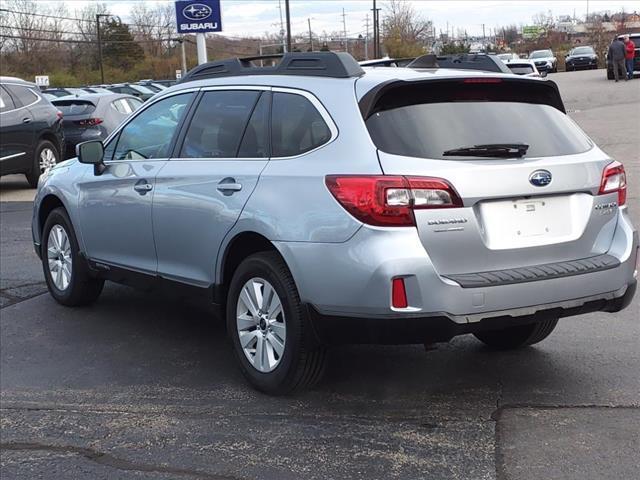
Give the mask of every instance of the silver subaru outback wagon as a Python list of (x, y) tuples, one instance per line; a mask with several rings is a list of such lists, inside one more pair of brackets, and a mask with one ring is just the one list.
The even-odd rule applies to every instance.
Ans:
[(193, 69), (181, 83), (154, 96), (105, 141), (78, 145), (78, 158), (59, 164), (40, 180), (33, 216), (33, 237), (51, 295), (62, 305), (75, 306), (96, 301), (106, 280), (186, 290), (205, 295), (226, 317), (228, 332), (243, 373), (256, 388), (276, 395), (310, 387), (321, 377), (327, 346), (336, 343), (431, 343), (470, 333), (493, 349), (519, 348), (539, 342), (551, 334), (559, 318), (594, 311), (616, 312), (628, 306), (636, 289), (638, 238), (627, 213), (625, 168), (597, 147), (567, 115), (554, 82), (499, 73), (433, 68), (361, 68), (350, 55), (330, 53), (285, 54), (277, 66), (257, 67), (248, 59), (211, 62)]

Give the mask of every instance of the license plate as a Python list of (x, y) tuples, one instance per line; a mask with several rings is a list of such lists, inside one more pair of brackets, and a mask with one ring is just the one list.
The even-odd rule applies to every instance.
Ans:
[(501, 249), (556, 243), (575, 236), (583, 221), (575, 221), (571, 196), (552, 196), (541, 198), (519, 199), (481, 202), (478, 207), (486, 243), (490, 248)]

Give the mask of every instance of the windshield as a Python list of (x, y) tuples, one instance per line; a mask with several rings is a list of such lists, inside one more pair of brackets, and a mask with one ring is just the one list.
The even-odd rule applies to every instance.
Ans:
[(573, 55), (578, 55), (593, 54), (594, 52), (593, 48), (589, 47), (577, 47), (579, 48), (575, 48), (572, 52)]
[(405, 106), (375, 113), (366, 122), (371, 138), (379, 149), (388, 153), (406, 156), (425, 158), (457, 160), (460, 156), (443, 155), (445, 151), (476, 145), (518, 143), (530, 145), (525, 157), (542, 157), (568, 155), (584, 152), (591, 148), (590, 141), (568, 116), (548, 105), (508, 102), (472, 102), (431, 103)]
[(530, 58), (541, 58), (552, 57), (553, 55), (551, 51), (549, 50), (541, 50), (539, 51), (535, 51), (531, 53)]

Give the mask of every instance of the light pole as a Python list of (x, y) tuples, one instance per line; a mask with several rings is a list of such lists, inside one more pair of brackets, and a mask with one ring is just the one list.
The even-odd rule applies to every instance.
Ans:
[(107, 14), (96, 14), (97, 37), (98, 49), (99, 63), (101, 78), (101, 83), (104, 84), (105, 82), (103, 66), (103, 60), (101, 40), (100, 17), (109, 17), (113, 15)]
[(289, 0), (285, 0), (285, 9), (286, 19), (287, 41), (287, 52), (291, 52), (292, 50), (291, 30), (290, 17), (290, 11)]
[(309, 37), (310, 47), (310, 51), (313, 52), (313, 40), (311, 26), (310, 22), (311, 18), (309, 16), (308, 21)]

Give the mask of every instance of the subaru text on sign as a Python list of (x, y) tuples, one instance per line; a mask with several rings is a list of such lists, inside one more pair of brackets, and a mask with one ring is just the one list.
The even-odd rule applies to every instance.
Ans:
[(218, 32), (222, 31), (221, 19), (220, 0), (200, 0), (198, 1), (175, 1), (177, 26), (178, 33), (195, 33)]

